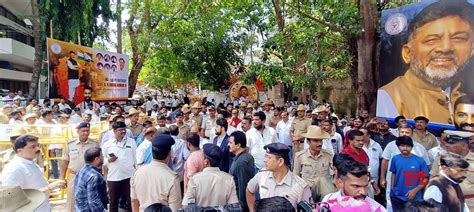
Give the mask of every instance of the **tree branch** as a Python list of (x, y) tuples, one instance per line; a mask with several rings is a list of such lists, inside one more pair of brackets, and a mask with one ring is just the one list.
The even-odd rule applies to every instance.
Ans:
[(301, 11), (300, 7), (296, 6), (295, 8), (295, 6), (291, 4), (287, 4), (288, 6), (296, 9), (298, 13), (299, 14), (317, 23), (327, 27), (333, 31), (339, 32), (343, 34), (345, 34), (345, 32), (341, 28), (334, 24), (327, 22), (323, 20), (321, 20), (309, 14), (302, 11)]

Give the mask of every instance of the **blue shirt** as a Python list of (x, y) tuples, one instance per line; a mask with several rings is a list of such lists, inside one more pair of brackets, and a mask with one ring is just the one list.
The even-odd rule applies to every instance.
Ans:
[[(393, 157), (391, 162), (390, 169), (391, 172), (396, 175), (394, 183), (392, 190), (391, 195), (396, 197), (404, 201), (408, 201), (406, 194), (411, 190), (417, 187), (420, 183), (424, 179), (429, 177), (429, 171), (428, 167), (426, 163), (422, 158), (412, 154), (406, 158), (399, 154)], [(414, 200), (423, 200), (423, 191), (419, 191), (416, 195)]]
[(106, 183), (103, 177), (99, 171), (95, 168), (88, 164), (86, 164), (78, 173), (75, 180), (75, 184), (74, 188), (76, 200), (75, 201), (75, 211), (87, 212), (104, 211), (107, 207), (108, 202), (106, 188)]

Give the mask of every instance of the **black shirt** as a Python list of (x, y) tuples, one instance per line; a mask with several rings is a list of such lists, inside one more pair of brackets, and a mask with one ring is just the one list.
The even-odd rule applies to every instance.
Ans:
[(241, 206), (243, 211), (248, 211), (248, 208), (246, 200), (246, 190), (248, 182), (254, 177), (255, 173), (255, 164), (253, 156), (247, 152), (243, 152), (233, 158), (233, 162), (230, 168), (229, 172), (234, 178), (235, 183), (236, 187), (236, 192)]
[[(79, 79), (79, 75), (78, 70), (71, 69), (68, 65), (68, 79)], [(69, 58), (68, 61), (74, 66), (78, 65), (77, 61), (72, 58)]]

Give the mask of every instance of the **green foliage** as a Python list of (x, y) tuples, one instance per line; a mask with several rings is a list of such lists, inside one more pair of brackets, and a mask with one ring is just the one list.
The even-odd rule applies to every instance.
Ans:
[[(53, 27), (53, 37), (56, 39), (77, 43), (79, 32), (82, 46), (91, 46), (97, 37), (108, 37), (108, 22), (114, 18), (112, 11), (110, 9), (110, 0), (40, 0), (39, 3), (39, 7), (41, 19), (41, 28), (44, 35), (51, 38), (50, 31), (50, 21), (52, 21)], [(98, 23), (97, 18), (101, 17), (103, 23)]]
[[(270, 21), (258, 29), (269, 35), (263, 42), (263, 51), (258, 60), (248, 67), (246, 76), (242, 77), (247, 81), (258, 79), (264, 81), (267, 86), (283, 83), (295, 88), (307, 87), (315, 92), (318, 79), (328, 80), (348, 78), (353, 62), (348, 46), (347, 37), (358, 32), (359, 28), (358, 21), (358, 9), (357, 4), (351, 2), (339, 3), (332, 1), (296, 1), (288, 3), (281, 1), (279, 5), (269, 3), (264, 5), (264, 11), (270, 11), (265, 19)], [(275, 7), (280, 7), (285, 25), (283, 29), (278, 28), (278, 18)]]
[(242, 4), (231, 4), (236, 1), (223, 1), (219, 2), (211, 1), (179, 1), (169, 2), (153, 1), (148, 5), (152, 15), (150, 21), (157, 26), (151, 32), (141, 34), (139, 40), (153, 38), (150, 51), (139, 79), (152, 87), (163, 88), (172, 87), (180, 82), (190, 82), (201, 83), (202, 87), (214, 90), (221, 88), (230, 79), (232, 67), (237, 67), (242, 64), (242, 60), (238, 53), (241, 47), (237, 43), (237, 37), (233, 31), (237, 29), (235, 20), (239, 19), (234, 7), (239, 8), (247, 8)]

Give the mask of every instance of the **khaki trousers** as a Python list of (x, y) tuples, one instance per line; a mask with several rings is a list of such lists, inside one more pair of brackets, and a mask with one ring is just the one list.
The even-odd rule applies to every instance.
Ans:
[(75, 201), (74, 188), (74, 182), (75, 180), (76, 174), (69, 173), (67, 185), (67, 203), (66, 201), (67, 211), (70, 212), (74, 212)]

